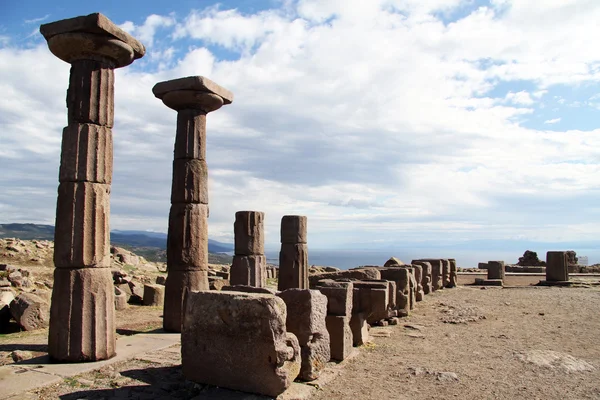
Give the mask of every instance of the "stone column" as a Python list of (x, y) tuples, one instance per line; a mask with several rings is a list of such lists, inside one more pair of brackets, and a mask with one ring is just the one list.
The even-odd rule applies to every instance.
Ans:
[(69, 87), (67, 92), (68, 124), (63, 130), (55, 231), (54, 261), (55, 265), (48, 343), (49, 356), (55, 361), (66, 362), (97, 361), (115, 356), (115, 339), (114, 290), (110, 264), (109, 247), (110, 184), (112, 179), (113, 157), (112, 127), (114, 120), (114, 69), (126, 66), (145, 54), (144, 46), (101, 14), (96, 13), (42, 25), (39, 30), (47, 41), (50, 51), (60, 59), (71, 64)]
[(488, 261), (488, 274), (487, 276), (488, 280), (495, 279), (501, 279), (503, 280), (505, 276), (505, 268), (504, 261)]
[(309, 289), (308, 274), (307, 228), (307, 216), (287, 215), (282, 217), (281, 226), (281, 248), (279, 260), (279, 269), (278, 290), (281, 291), (292, 288)]
[(163, 326), (166, 331), (181, 332), (184, 298), (189, 291), (209, 290), (208, 273), (208, 170), (206, 162), (206, 115), (233, 101), (233, 94), (206, 78), (199, 76), (192, 76), (158, 83), (152, 89), (154, 96), (161, 99), (166, 106), (178, 112), (174, 150), (173, 175), (167, 246), (167, 277), (165, 292)]
[(257, 287), (266, 287), (266, 258), (264, 254), (264, 213), (256, 211), (237, 211), (234, 224), (235, 246), (235, 253), (232, 264), (230, 274), (230, 279), (231, 285), (243, 285)]
[(450, 278), (449, 283), (447, 287), (449, 288), (453, 288), (457, 286), (458, 279), (457, 272), (457, 264), (455, 259), (448, 259), (449, 263), (450, 273)]
[(567, 252), (561, 251), (548, 251), (546, 259), (546, 281), (553, 282), (565, 282), (569, 280), (568, 267), (568, 256)]

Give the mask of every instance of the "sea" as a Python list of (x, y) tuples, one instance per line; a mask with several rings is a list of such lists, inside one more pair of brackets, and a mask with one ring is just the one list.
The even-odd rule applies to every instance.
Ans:
[[(343, 270), (366, 265), (382, 265), (391, 257), (395, 257), (406, 263), (410, 263), (412, 259), (429, 258), (453, 258), (457, 260), (457, 266), (464, 268), (477, 268), (479, 262), (496, 261), (503, 261), (507, 264), (516, 264), (524, 251), (479, 250), (475, 251), (469, 250), (434, 249), (430, 248), (424, 249), (376, 250), (333, 250), (317, 249), (311, 250), (309, 246), (308, 259), (309, 265), (338, 267)], [(600, 251), (596, 249), (575, 249), (578, 256), (587, 256), (589, 260), (588, 265), (600, 262)], [(266, 254), (268, 263), (277, 265), (279, 261), (279, 251), (267, 250)], [(546, 248), (538, 252), (538, 256), (541, 260), (545, 260)]]

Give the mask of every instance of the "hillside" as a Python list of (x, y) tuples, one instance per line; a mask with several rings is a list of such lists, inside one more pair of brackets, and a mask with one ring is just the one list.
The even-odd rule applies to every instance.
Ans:
[[(166, 249), (167, 233), (156, 232), (136, 231), (137, 230), (128, 231), (116, 230), (111, 232), (111, 244), (123, 247), (153, 262), (166, 262)], [(18, 238), (24, 240), (54, 240), (54, 226), (38, 224), (12, 223), (7, 224), (0, 224), (0, 238)], [(231, 262), (231, 256), (222, 253), (233, 252), (233, 244), (221, 242), (209, 239), (208, 247), (209, 253), (209, 262), (216, 264), (227, 264)]]

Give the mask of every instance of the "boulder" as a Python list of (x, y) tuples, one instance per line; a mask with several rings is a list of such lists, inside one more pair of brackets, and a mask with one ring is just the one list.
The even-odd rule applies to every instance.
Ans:
[(164, 304), (165, 286), (156, 284), (145, 284), (144, 286), (143, 301), (143, 305), (148, 306), (155, 306), (162, 307)]
[(10, 303), (10, 311), (12, 316), (23, 330), (28, 331), (44, 328), (48, 326), (49, 322), (49, 304), (40, 297), (30, 293), (21, 293)]
[(330, 337), (326, 326), (327, 304), (327, 297), (317, 290), (303, 289), (288, 289), (279, 293), (278, 296), (285, 301), (287, 309), (286, 329), (297, 336), (301, 350), (302, 362), (299, 378), (306, 381), (316, 380), (325, 365), (330, 359)]
[(386, 261), (384, 265), (384, 268), (387, 268), (393, 266), (401, 266), (405, 265), (403, 262), (395, 257), (392, 257)]
[(10, 290), (6, 291), (2, 290), (4, 291), (0, 291), (0, 331), (4, 331), (8, 325), (10, 321), (11, 317), (10, 306), (11, 302), (15, 299), (14, 293)]
[(114, 300), (115, 306), (115, 310), (123, 310), (127, 308), (128, 306), (128, 298), (127, 294), (117, 287), (114, 288), (115, 292), (115, 296)]
[(201, 291), (188, 293), (184, 313), (181, 340), (182, 367), (184, 376), (194, 382), (213, 385), (225, 388), (275, 397), (285, 391), (299, 374), (301, 366), (300, 348), (296, 336), (286, 331), (287, 312), (285, 303), (281, 298), (268, 294), (262, 294), (216, 291)]

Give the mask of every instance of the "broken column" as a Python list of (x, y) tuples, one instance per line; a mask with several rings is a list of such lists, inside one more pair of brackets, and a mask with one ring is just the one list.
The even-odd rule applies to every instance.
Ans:
[(331, 359), (338, 361), (342, 361), (351, 354), (353, 345), (352, 331), (350, 327), (350, 321), (352, 313), (353, 282), (338, 282), (331, 280), (323, 280), (318, 283), (317, 289), (327, 297), (327, 311), (326, 324), (330, 339), (330, 347)]
[(423, 265), (424, 261), (430, 264), (432, 273), (431, 272), (432, 291), (440, 290), (444, 288), (443, 283), (443, 268), (441, 259), (422, 259), (418, 260), (413, 260), (411, 264), (416, 264)]
[(194, 382), (276, 397), (287, 389), (298, 375), (301, 367), (301, 358), (298, 340), (294, 334), (286, 331), (286, 322), (288, 314), (284, 301), (276, 296), (269, 294), (211, 291), (189, 292), (187, 297), (181, 339), (182, 370), (185, 377)]
[(279, 259), (279, 267), (278, 290), (282, 291), (288, 289), (294, 288), (305, 289), (309, 289), (308, 272), (307, 230), (307, 216), (287, 215), (281, 219), (281, 247)]
[(503, 280), (505, 276), (505, 272), (504, 261), (488, 261), (488, 270), (487, 268), (488, 276), (488, 280), (496, 280), (498, 279)]
[(235, 253), (230, 272), (230, 279), (231, 285), (242, 285), (258, 287), (266, 287), (266, 258), (264, 254), (264, 213), (256, 211), (237, 211), (234, 226), (235, 244), (234, 249)]
[(423, 300), (425, 294), (424, 293), (424, 289), (422, 284), (423, 272), (423, 268), (421, 265), (415, 264), (413, 265), (412, 265), (415, 277), (416, 285), (416, 289), (415, 293), (416, 301), (419, 302)]
[(453, 288), (457, 286), (458, 284), (457, 268), (457, 264), (455, 259), (448, 259), (449, 263), (450, 273), (448, 288)]
[(450, 284), (450, 263), (448, 259), (441, 259), (442, 265), (443, 282), (443, 286), (444, 288), (448, 288)]
[(546, 281), (551, 282), (565, 282), (569, 280), (568, 267), (569, 263), (568, 260), (568, 256), (567, 252), (563, 251), (548, 251), (546, 259)]
[(109, 243), (110, 187), (112, 179), (113, 157), (112, 129), (114, 120), (114, 69), (127, 66), (145, 54), (144, 46), (101, 14), (96, 13), (42, 25), (40, 30), (53, 54), (71, 65), (69, 85), (67, 92), (68, 124), (63, 131), (55, 231), (54, 261), (55, 265), (48, 345), (49, 356), (56, 361), (73, 362), (103, 360), (115, 356), (115, 325), (113, 280), (110, 268)]
[(325, 365), (330, 359), (330, 337), (326, 326), (327, 304), (327, 297), (317, 290), (303, 289), (288, 289), (277, 294), (285, 303), (287, 310), (286, 329), (296, 335), (301, 350), (302, 362), (299, 378), (305, 381), (311, 381), (317, 379)]
[(191, 76), (158, 83), (152, 89), (154, 96), (161, 99), (166, 106), (177, 111), (177, 125), (174, 149), (173, 174), (167, 245), (167, 279), (165, 287), (164, 314), (163, 326), (166, 331), (181, 332), (183, 303), (186, 295), (189, 291), (209, 290), (208, 273), (208, 170), (206, 162), (206, 115), (233, 101), (232, 93), (206, 78), (201, 76)]
[(430, 263), (428, 262), (422, 262), (414, 264), (416, 265), (420, 265), (422, 269), (422, 284), (423, 292), (426, 296), (432, 292), (432, 277), (431, 279), (432, 272), (432, 268)]

